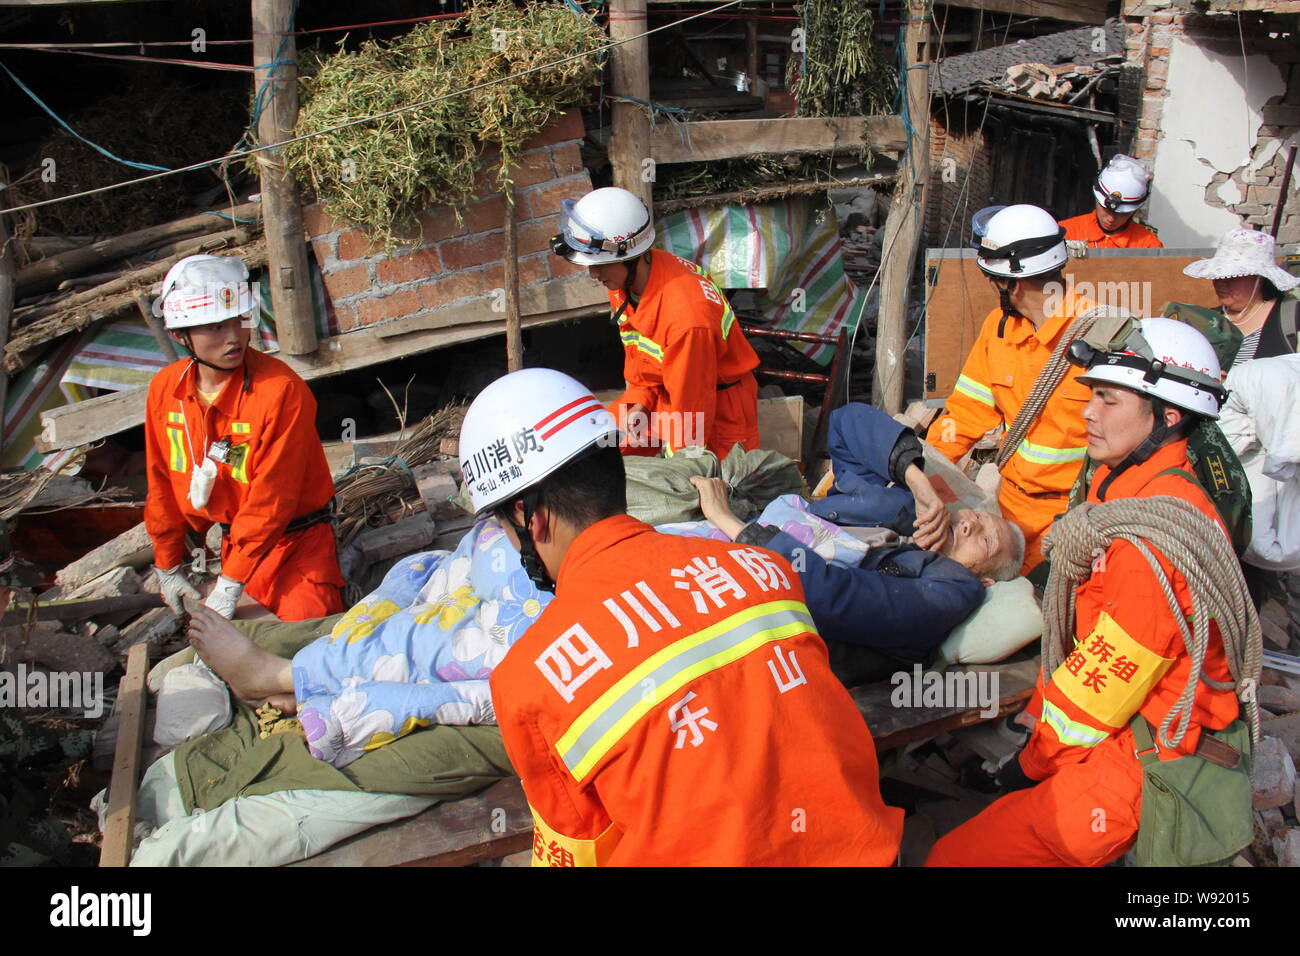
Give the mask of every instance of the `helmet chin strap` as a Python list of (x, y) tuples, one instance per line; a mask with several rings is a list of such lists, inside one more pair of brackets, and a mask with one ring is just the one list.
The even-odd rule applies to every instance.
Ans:
[(1114, 467), (1098, 489), (1098, 499), (1104, 502), (1106, 493), (1113, 480), (1130, 467), (1142, 464), (1161, 448), (1173, 430), (1165, 421), (1164, 413), (1167, 407), (1165, 402), (1158, 398), (1150, 397), (1155, 423), (1150, 434), (1121, 462)]
[(524, 522), (522, 526), (515, 523), (511, 509), (503, 509), (506, 518), (514, 529), (519, 539), (522, 566), (532, 581), (539, 589), (555, 594), (555, 585), (537, 551), (529, 526), (537, 505), (538, 492), (534, 490), (526, 493), (519, 499), (523, 505)]
[(999, 295), (1000, 307), (1003, 313), (998, 330), (998, 337), (1002, 336), (1007, 322), (1011, 317), (1024, 315), (1014, 307), (1011, 301), (1011, 290), (1015, 287), (1017, 280), (1011, 279), (1004, 285), (999, 285)]

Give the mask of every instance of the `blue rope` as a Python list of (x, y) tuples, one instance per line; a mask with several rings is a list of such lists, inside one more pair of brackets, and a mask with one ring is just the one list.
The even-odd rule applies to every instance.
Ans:
[(260, 222), (260, 219), (244, 219), (232, 216), (226, 213), (215, 211), (206, 211), (202, 214), (215, 216), (232, 221), (237, 223), (252, 224)]
[(27, 94), (33, 101), (66, 130), (79, 140), (109, 159), (129, 167), (152, 172), (167, 172), (172, 171), (167, 167), (130, 161), (117, 156), (100, 146), (83, 137), (49, 107), (4, 64), (0, 65), (19, 88)]
[(586, 17), (587, 13), (573, 0), (564, 0), (566, 6), (575, 14), (581, 16)]
[(649, 108), (653, 110), (669, 113), (690, 114), (691, 110), (659, 104), (640, 99), (623, 93), (613, 94), (613, 97), (635, 103)]

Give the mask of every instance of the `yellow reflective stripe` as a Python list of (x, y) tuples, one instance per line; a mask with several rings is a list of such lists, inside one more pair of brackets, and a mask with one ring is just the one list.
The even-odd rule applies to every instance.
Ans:
[(532, 853), (532, 867), (585, 867), (605, 865), (613, 851), (621, 840), (623, 834), (612, 822), (601, 835), (593, 840), (582, 840), (566, 836), (551, 828), (534, 808), (529, 805), (534, 821), (534, 835)]
[(1093, 747), (1106, 739), (1108, 735), (1083, 723), (1071, 720), (1061, 709), (1044, 699), (1042, 718), (1055, 732), (1060, 742), (1066, 746)]
[(736, 317), (730, 306), (726, 295), (710, 274), (696, 263), (689, 263), (694, 271), (711, 285), (718, 294), (724, 308), (721, 318), (721, 328), (722, 336), (725, 340), (735, 321)]
[(1033, 464), (1046, 465), (1063, 464), (1081, 461), (1086, 457), (1087, 446), (1060, 448), (1035, 444), (1026, 440), (1022, 440), (1017, 450), (1017, 454)]
[[(231, 474), (233, 479), (244, 484), (248, 483), (248, 467), (249, 445), (246, 443), (233, 446), (232, 453), (236, 458), (231, 463)], [(231, 422), (232, 434), (239, 435), (246, 435), (251, 433), (251, 422)]]
[(743, 657), (759, 647), (803, 633), (817, 633), (811, 617), (802, 602), (790, 600), (770, 602), (745, 609), (713, 625), (670, 644), (626, 674), (577, 717), (555, 746), (575, 780), (581, 781), (592, 771), (599, 760), (645, 715), (688, 682)]
[(724, 294), (723, 298), (724, 310), (721, 321), (722, 333), (723, 339), (726, 339), (735, 321), (736, 317), (728, 302)]
[(181, 472), (188, 472), (188, 461), (185, 448), (184, 436), (182, 430), (178, 428), (168, 427), (165, 429), (169, 443), (169, 466), (172, 471)]
[(168, 412), (168, 422), (170, 423), (183, 425), (185, 422), (184, 414), (181, 412), (174, 412)]
[(992, 389), (965, 375), (960, 375), (955, 386), (955, 391), (991, 407), (995, 407)]
[(648, 355), (658, 361), (663, 362), (663, 348), (651, 339), (634, 330), (621, 330), (620, 337), (625, 346), (630, 346)]

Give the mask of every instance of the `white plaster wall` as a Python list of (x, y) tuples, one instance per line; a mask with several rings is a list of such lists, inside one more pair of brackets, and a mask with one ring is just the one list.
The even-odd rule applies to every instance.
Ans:
[(1216, 171), (1229, 173), (1249, 163), (1262, 120), (1260, 109), (1271, 97), (1285, 93), (1286, 86), (1281, 71), (1264, 55), (1222, 55), (1180, 38), (1171, 44), (1161, 127), (1163, 135), (1157, 146), (1149, 218), (1167, 248), (1213, 247), (1224, 232), (1241, 225), (1239, 217), (1227, 209), (1212, 207), (1205, 202), (1206, 188)]

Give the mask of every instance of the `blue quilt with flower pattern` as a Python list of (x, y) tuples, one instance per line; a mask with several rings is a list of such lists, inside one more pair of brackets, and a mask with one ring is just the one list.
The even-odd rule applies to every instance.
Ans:
[[(341, 768), (365, 753), (431, 723), (456, 724), (495, 723), (488, 679), (492, 671), (553, 597), (530, 580), (499, 522), (489, 519), (476, 523), (453, 552), (421, 552), (398, 561), (373, 593), (349, 610), (328, 635), (303, 648), (293, 659), (292, 671), (299, 715), (312, 755)], [(809, 512), (802, 498), (789, 494), (770, 503), (758, 520), (782, 528), (829, 560), (856, 567), (865, 545)], [(667, 533), (709, 537), (723, 537), (708, 521), (697, 521), (660, 526)]]

